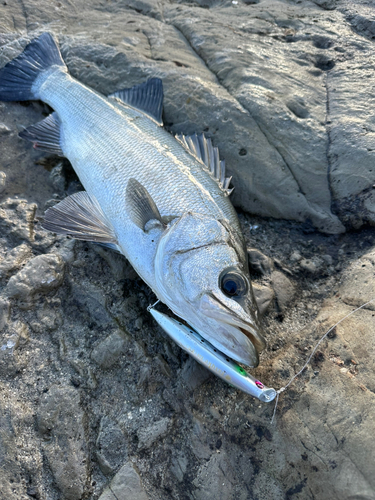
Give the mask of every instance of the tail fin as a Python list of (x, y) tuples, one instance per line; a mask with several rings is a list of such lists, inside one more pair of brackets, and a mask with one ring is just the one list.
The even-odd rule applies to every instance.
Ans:
[(54, 39), (49, 33), (43, 33), (41, 36), (29, 43), (21, 54), (0, 70), (0, 101), (20, 101), (38, 99), (37, 95), (32, 89), (33, 84), (38, 75), (52, 66), (57, 65), (65, 67), (65, 64)]

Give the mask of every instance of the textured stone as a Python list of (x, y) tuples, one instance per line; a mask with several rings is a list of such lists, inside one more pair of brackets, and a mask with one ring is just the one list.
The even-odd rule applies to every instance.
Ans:
[(286, 307), (288, 306), (295, 296), (296, 290), (295, 286), (291, 280), (285, 276), (286, 275), (279, 271), (273, 271), (271, 275), (271, 280), (273, 288), (275, 293), (277, 304), (281, 311), (285, 311)]
[(121, 354), (124, 350), (127, 342), (122, 335), (117, 332), (113, 332), (97, 346), (93, 349), (91, 356), (92, 358), (101, 368), (106, 369), (110, 368), (112, 365), (116, 363)]
[(198, 387), (202, 384), (209, 378), (210, 378), (211, 374), (207, 369), (195, 361), (193, 358), (189, 357), (185, 364), (184, 364), (183, 368), (181, 372), (181, 377), (189, 389), (193, 390)]
[(259, 274), (264, 275), (269, 274), (273, 270), (274, 266), (272, 260), (257, 249), (248, 249), (247, 251), (248, 255), (250, 270)]
[(24, 243), (14, 248), (8, 253), (5, 256), (0, 262), (0, 280), (9, 277), (11, 273), (20, 268), (23, 263), (30, 259), (32, 255), (32, 251), (29, 245)]
[(76, 389), (69, 387), (52, 386), (42, 399), (40, 405), (37, 418), (39, 431), (44, 439), (43, 449), (55, 481), (65, 500), (80, 500), (85, 492), (88, 476), (88, 452), (86, 444), (84, 422), (85, 416), (80, 404), (80, 397)]
[(261, 315), (264, 315), (267, 310), (275, 297), (275, 292), (270, 286), (266, 285), (254, 284), (253, 287), (254, 295)]
[(141, 448), (145, 447), (147, 448), (151, 446), (157, 440), (163, 438), (166, 434), (168, 430), (170, 423), (170, 419), (166, 417), (161, 419), (146, 427), (140, 428), (138, 432), (138, 436), (139, 442), (138, 447)]
[(6, 184), (6, 174), (4, 172), (0, 171), (0, 194), (5, 190)]
[(36, 293), (48, 293), (61, 285), (64, 277), (64, 263), (60, 256), (53, 254), (47, 254), (35, 257), (28, 262), (26, 266), (9, 280), (7, 287), (7, 293), (9, 297), (21, 299), (28, 302)]
[(109, 474), (114, 472), (127, 458), (127, 441), (122, 431), (116, 423), (112, 421), (107, 417), (103, 417), (100, 423), (100, 427), (98, 437), (96, 443), (97, 452), (96, 453), (99, 465), (104, 474)]
[(148, 500), (149, 498), (142, 484), (140, 476), (135, 467), (131, 462), (126, 462), (110, 483), (110, 487), (104, 491), (99, 500)]
[(10, 313), (10, 302), (2, 298), (0, 298), (0, 331), (2, 331), (7, 323), (9, 319)]

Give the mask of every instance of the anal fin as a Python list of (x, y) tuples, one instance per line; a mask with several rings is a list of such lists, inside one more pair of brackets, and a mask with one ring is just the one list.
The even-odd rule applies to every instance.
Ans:
[(67, 235), (77, 239), (102, 243), (117, 245), (117, 239), (112, 226), (106, 217), (97, 201), (94, 197), (90, 197), (86, 191), (82, 191), (69, 196), (59, 203), (46, 211), (42, 227), (55, 233)]
[(19, 133), (19, 136), (24, 139), (28, 140), (34, 144), (34, 148), (49, 152), (60, 156), (64, 156), (60, 143), (60, 121), (56, 113), (54, 112), (40, 122), (27, 128)]

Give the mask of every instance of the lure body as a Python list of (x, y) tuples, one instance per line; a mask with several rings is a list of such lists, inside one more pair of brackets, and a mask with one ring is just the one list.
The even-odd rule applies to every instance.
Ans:
[(164, 330), (181, 348), (189, 353), (197, 362), (201, 364), (217, 376), (233, 386), (254, 397), (263, 402), (270, 402), (275, 399), (276, 395), (275, 389), (266, 387), (260, 381), (256, 379), (218, 350), (211, 344), (191, 328), (151, 307), (150, 312), (154, 318)]

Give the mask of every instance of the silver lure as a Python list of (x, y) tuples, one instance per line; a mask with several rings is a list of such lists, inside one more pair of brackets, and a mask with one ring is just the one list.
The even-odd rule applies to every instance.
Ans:
[(235, 363), (222, 353), (190, 327), (186, 326), (180, 322), (158, 311), (154, 308), (150, 306), (149, 311), (157, 322), (165, 331), (182, 349), (186, 351), (197, 361), (217, 376), (233, 386), (258, 399), (263, 402), (270, 402), (274, 400), (277, 394), (275, 389), (264, 386), (264, 384), (249, 374), (241, 367)]

